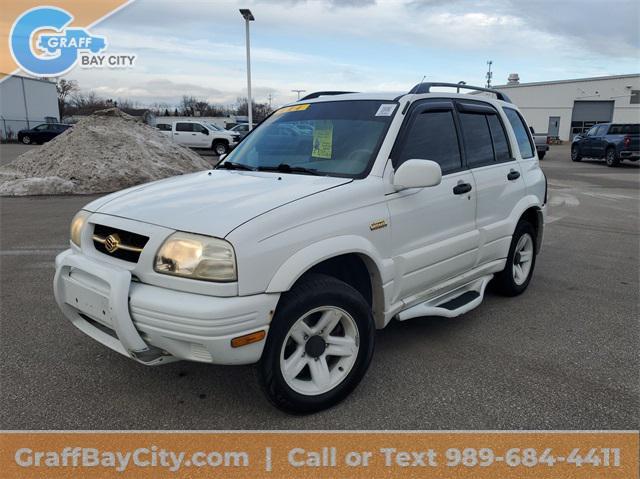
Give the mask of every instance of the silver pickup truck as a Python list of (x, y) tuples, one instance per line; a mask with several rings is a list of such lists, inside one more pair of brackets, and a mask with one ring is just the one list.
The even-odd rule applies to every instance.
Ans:
[(548, 139), (547, 135), (536, 134), (534, 128), (530, 126), (530, 129), (535, 142), (535, 144), (539, 160), (543, 160), (544, 157), (547, 151), (549, 150)]

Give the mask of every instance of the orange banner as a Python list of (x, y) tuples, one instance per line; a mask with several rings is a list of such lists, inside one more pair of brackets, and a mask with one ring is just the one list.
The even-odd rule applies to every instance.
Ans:
[(59, 477), (107, 478), (112, 477), (160, 478), (165, 477), (250, 477), (361, 478), (382, 477), (489, 478), (638, 479), (639, 432), (336, 432), (309, 432), (115, 432), (5, 433), (1, 434), (0, 469), (4, 478)]
[(69, 12), (74, 18), (70, 25), (74, 27), (87, 27), (97, 22), (131, 1), (130, 0), (50, 0), (45, 2), (30, 0), (3, 0), (2, 5), (2, 16), (0, 20), (0, 78), (12, 73), (18, 68), (10, 53), (9, 46), (9, 34), (14, 23), (18, 17), (28, 10), (35, 7), (48, 6), (61, 8)]

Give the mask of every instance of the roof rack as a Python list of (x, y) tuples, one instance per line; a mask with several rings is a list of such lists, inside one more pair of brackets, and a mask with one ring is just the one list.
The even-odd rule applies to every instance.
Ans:
[(497, 90), (489, 88), (475, 86), (459, 83), (433, 82), (424, 82), (416, 85), (407, 93), (412, 94), (417, 94), (430, 93), (431, 87), (449, 87), (456, 88), (458, 94), (462, 88), (463, 89), (486, 92), (491, 93), (496, 95), (497, 99), (507, 102), (512, 103), (509, 97), (505, 94)]
[(303, 101), (312, 99), (317, 98), (321, 96), (329, 96), (346, 94), (355, 93), (357, 92), (347, 91), (317, 91), (319, 92), (314, 92), (300, 99), (299, 101)]

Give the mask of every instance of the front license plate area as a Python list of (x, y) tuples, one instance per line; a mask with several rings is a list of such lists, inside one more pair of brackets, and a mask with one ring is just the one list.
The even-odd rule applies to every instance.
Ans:
[(102, 294), (92, 289), (78, 283), (71, 277), (67, 277), (65, 281), (65, 302), (71, 306), (95, 320), (107, 326), (111, 327), (112, 321), (108, 298)]

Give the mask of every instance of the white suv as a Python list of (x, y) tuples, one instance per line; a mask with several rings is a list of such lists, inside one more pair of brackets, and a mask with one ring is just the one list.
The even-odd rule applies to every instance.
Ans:
[(307, 413), (329, 407), (347, 396), (364, 376), (374, 351), (375, 331), (392, 321), (427, 316), (455, 317), (479, 305), (491, 279), (497, 291), (510, 296), (521, 294), (529, 284), (542, 240), (547, 187), (530, 132), (518, 110), (503, 93), (495, 92), (497, 100), (483, 94), (433, 93), (433, 84), (421, 83), (407, 94), (316, 94), (276, 111), (250, 134), (215, 170), (185, 175), (127, 189), (91, 202), (72, 220), (70, 248), (56, 257), (55, 298), (67, 318), (80, 330), (111, 349), (150, 366), (182, 359), (217, 364), (257, 364), (264, 391), (275, 406), (293, 413)]

